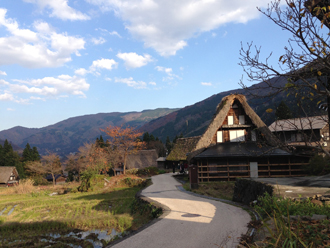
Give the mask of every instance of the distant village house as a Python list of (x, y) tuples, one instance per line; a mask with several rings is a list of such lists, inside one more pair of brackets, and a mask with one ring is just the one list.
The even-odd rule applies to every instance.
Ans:
[(4, 187), (13, 186), (19, 184), (19, 175), (16, 168), (13, 166), (0, 166), (0, 187)]

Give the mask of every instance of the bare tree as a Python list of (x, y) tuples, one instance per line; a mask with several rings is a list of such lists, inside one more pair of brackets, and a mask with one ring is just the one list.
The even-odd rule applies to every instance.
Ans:
[[(298, 106), (302, 107), (302, 101), (308, 101), (319, 100), (314, 107), (326, 100), (328, 106), (328, 116), (330, 116), (330, 83), (329, 32), (330, 1), (326, 0), (276, 0), (271, 2), (266, 10), (258, 9), (258, 10), (284, 31), (291, 33), (292, 37), (288, 40), (288, 44), (284, 49), (284, 53), (278, 59), (278, 65), (273, 65), (269, 63), (272, 52), (267, 56), (265, 60), (261, 60), (261, 48), (253, 45), (253, 41), (245, 46), (242, 44), (240, 52), (240, 64), (243, 68), (249, 80), (253, 82), (265, 82), (258, 88), (254, 87), (249, 93), (257, 97), (265, 97), (265, 95), (260, 95), (261, 89), (267, 89), (268, 96), (277, 94), (283, 92), (286, 94), (292, 94), (296, 97)], [(240, 83), (243, 88), (247, 88), (242, 79)], [(283, 79), (287, 81), (283, 84), (279, 83)], [(302, 108), (301, 112), (306, 114), (306, 111)], [(317, 147), (324, 150), (320, 144)], [(329, 117), (327, 121), (329, 124)]]
[(62, 173), (61, 163), (59, 158), (57, 154), (49, 152), (48, 154), (41, 157), (41, 161), (36, 161), (28, 162), (26, 166), (27, 166), (28, 170), (29, 170), (38, 174), (45, 175), (49, 174), (52, 176), (53, 182), (53, 186), (55, 186), (55, 178), (56, 174)]

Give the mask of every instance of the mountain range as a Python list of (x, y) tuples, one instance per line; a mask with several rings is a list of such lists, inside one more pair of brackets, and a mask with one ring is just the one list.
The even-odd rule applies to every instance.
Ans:
[[(74, 117), (43, 128), (27, 128), (18, 126), (0, 132), (0, 139), (6, 139), (24, 149), (27, 142), (32, 146), (36, 146), (40, 154), (44, 154), (47, 150), (55, 152), (60, 155), (63, 156), (75, 151), (86, 142), (94, 142), (102, 133), (101, 129), (111, 125), (115, 126), (124, 125), (134, 126), (144, 132), (148, 132), (158, 138), (165, 142), (167, 136), (172, 140), (175, 136), (181, 134), (185, 137), (190, 137), (203, 134), (215, 113), (216, 108), (224, 96), (231, 94), (242, 94), (246, 96), (249, 104), (265, 123), (266, 125), (270, 125), (275, 119), (275, 111), (271, 112), (265, 110), (270, 109), (275, 110), (281, 101), (284, 101), (290, 108), (295, 118), (302, 111), (297, 102), (304, 107), (304, 111), (310, 116), (324, 114), (317, 106), (316, 102), (321, 99), (315, 99), (307, 98), (303, 101), (291, 92), (283, 91), (274, 95), (274, 88), (270, 88), (268, 84), (262, 82), (247, 88), (241, 88), (216, 94), (204, 100), (180, 109), (172, 109), (164, 108), (152, 110), (145, 110), (141, 112), (118, 113), (103, 113)], [(280, 88), (284, 86), (288, 81), (284, 78), (279, 77), (271, 79), (272, 84)]]

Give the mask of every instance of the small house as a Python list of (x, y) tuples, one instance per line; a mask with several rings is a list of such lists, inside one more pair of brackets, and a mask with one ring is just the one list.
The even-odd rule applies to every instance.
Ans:
[(195, 137), (183, 138), (178, 138), (175, 143), (173, 148), (170, 153), (167, 157), (166, 159), (171, 169), (173, 162), (176, 166), (177, 165), (181, 163), (186, 164), (188, 163), (187, 158), (187, 154), (191, 152), (196, 145), (199, 139), (200, 139), (200, 135)]
[[(67, 176), (60, 174), (56, 174), (55, 176), (54, 174), (55, 181), (55, 185), (64, 184), (66, 182)], [(53, 179), (52, 175), (48, 175), (47, 174), (46, 179), (48, 182), (53, 183)]]
[(0, 187), (6, 187), (15, 185), (19, 184), (19, 175), (17, 171), (16, 167), (12, 166), (0, 166)]
[(296, 146), (307, 145), (311, 146), (315, 146), (319, 145), (328, 146), (329, 138), (329, 133), (328, 116), (312, 116), (314, 117), (309, 117), (289, 119), (278, 120), (272, 123), (269, 127), (270, 131), (276, 135), (281, 141), (289, 145)]
[(269, 177), (298, 176), (305, 175), (302, 166), (308, 162), (309, 157), (299, 156), (293, 153), (274, 135), (260, 118), (247, 103), (245, 96), (238, 94), (233, 94), (223, 98), (219, 105), (217, 106), (216, 113), (208, 127), (189, 154), (187, 159), (193, 164), (198, 165), (198, 182), (205, 182), (223, 180), (234, 180), (238, 177), (242, 178), (257, 177)]

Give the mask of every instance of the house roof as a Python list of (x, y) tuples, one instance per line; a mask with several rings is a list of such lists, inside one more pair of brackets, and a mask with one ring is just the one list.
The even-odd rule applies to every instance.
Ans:
[(212, 140), (214, 135), (223, 123), (231, 107), (235, 100), (240, 102), (246, 114), (251, 120), (256, 127), (263, 135), (265, 139), (267, 144), (273, 146), (282, 146), (281, 141), (273, 135), (269, 129), (266, 125), (248, 104), (246, 99), (244, 95), (238, 94), (232, 94), (223, 98), (221, 102), (218, 105), (216, 109), (216, 113), (208, 127), (197, 143), (196, 146), (189, 155), (188, 158), (189, 160), (197, 155), (202, 152), (206, 148), (212, 145)]
[(154, 149), (150, 150), (140, 150), (135, 153), (127, 155), (127, 163), (126, 167), (129, 169), (136, 168), (143, 168), (151, 166), (157, 166), (157, 165), (156, 161), (158, 157), (157, 151)]
[(159, 162), (163, 162), (166, 161), (166, 157), (160, 157), (155, 161)]
[(0, 183), (6, 183), (8, 182), (13, 171), (15, 170), (18, 176), (18, 173), (16, 169), (16, 167), (12, 166), (0, 166)]
[(276, 156), (288, 156), (293, 155), (288, 152), (281, 149), (270, 146), (265, 145), (261, 146), (254, 142), (247, 142), (237, 143), (230, 142), (226, 143), (222, 143), (212, 146), (208, 148), (204, 151), (193, 158), (216, 158), (239, 157), (255, 157)]
[(187, 153), (191, 152), (193, 150), (197, 143), (200, 138), (200, 136), (195, 136), (197, 137), (183, 138), (178, 138), (172, 150), (166, 159), (166, 160), (170, 161), (174, 161), (187, 160)]
[(324, 128), (327, 125), (328, 117), (324, 115), (325, 116), (318, 116), (299, 118), (289, 119), (279, 120), (272, 123), (269, 127), (270, 131), (274, 132), (285, 131), (303, 130), (320, 129)]

